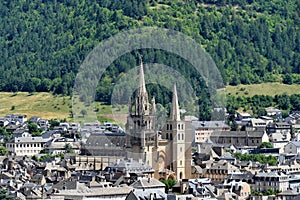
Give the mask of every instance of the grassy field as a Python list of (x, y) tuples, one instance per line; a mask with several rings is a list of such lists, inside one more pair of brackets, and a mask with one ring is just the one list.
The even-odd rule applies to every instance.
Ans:
[[(27, 114), (28, 118), (32, 116), (39, 116), (46, 119), (67, 119), (67, 121), (74, 121), (74, 118), (70, 118), (71, 111), (76, 112), (77, 117), (76, 121), (82, 122), (93, 121), (96, 119), (101, 122), (110, 121), (114, 121), (119, 124), (124, 125), (127, 117), (128, 107), (123, 105), (119, 105), (111, 106), (96, 102), (91, 106), (87, 106), (72, 100), (69, 96), (54, 95), (50, 93), (39, 93), (29, 94), (26, 92), (11, 93), (7, 92), (0, 92), (0, 117), (4, 117), (7, 114), (13, 113), (18, 114)], [(285, 93), (289, 95), (294, 94), (300, 94), (300, 85), (287, 85), (279, 83), (265, 83), (261, 84), (228, 86), (226, 88), (226, 94), (230, 94), (234, 96), (252, 96), (256, 94), (259, 95), (269, 95), (273, 96), (277, 94), (283, 94)], [(86, 109), (87, 113), (84, 117), (81, 113), (81, 111)]]
[[(7, 114), (27, 114), (28, 118), (35, 116), (39, 116), (45, 119), (67, 119), (67, 121), (74, 121), (74, 119), (70, 118), (71, 111), (75, 109), (72, 108), (85, 109), (86, 106), (73, 104), (72, 100), (69, 96), (53, 95), (46, 92), (29, 94), (26, 92), (11, 93), (7, 92), (0, 92), (0, 117), (3, 117)], [(122, 105), (114, 106), (104, 105), (99, 102), (95, 102), (91, 107), (93, 108), (94, 116), (90, 116), (88, 112), (84, 117), (80, 114), (79, 118), (78, 118), (80, 122), (84, 122), (97, 119), (101, 122), (108, 121), (114, 121), (120, 124), (125, 124), (128, 109), (127, 106), (120, 106)]]
[(283, 94), (285, 93), (289, 95), (294, 94), (300, 94), (300, 85), (295, 84), (291, 85), (288, 85), (280, 83), (264, 83), (260, 84), (245, 85), (231, 86), (226, 86), (226, 94), (230, 94), (234, 96), (246, 96), (263, 95), (267, 95), (274, 96), (279, 94)]
[(69, 118), (71, 107), (71, 101), (69, 97), (58, 96), (54, 96), (49, 93), (35, 93), (31, 95), (26, 92), (11, 93), (5, 92), (0, 92), (0, 116), (4, 116), (4, 115), (9, 113), (22, 114), (27, 114), (29, 118), (32, 116), (41, 116), (42, 118), (51, 119), (56, 118), (60, 119)]

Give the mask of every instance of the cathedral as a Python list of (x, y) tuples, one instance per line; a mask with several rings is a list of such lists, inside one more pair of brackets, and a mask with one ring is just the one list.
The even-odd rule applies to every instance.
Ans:
[(142, 161), (151, 166), (155, 170), (154, 177), (158, 179), (163, 178), (186, 179), (191, 177), (191, 146), (192, 140), (191, 127), (190, 123), (181, 120), (180, 115), (176, 84), (174, 85), (171, 110), (170, 115), (168, 119), (159, 131), (155, 105), (155, 100), (154, 96), (149, 103), (148, 94), (146, 88), (144, 74), (143, 64), (141, 60), (139, 72), (139, 83), (135, 98), (134, 104), (129, 103), (129, 114), (127, 118), (126, 129), (126, 145), (127, 157), (138, 161)]

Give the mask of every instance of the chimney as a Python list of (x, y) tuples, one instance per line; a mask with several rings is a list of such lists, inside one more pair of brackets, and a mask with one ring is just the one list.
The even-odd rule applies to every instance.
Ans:
[(150, 193), (150, 200), (154, 200), (154, 194), (152, 193)]

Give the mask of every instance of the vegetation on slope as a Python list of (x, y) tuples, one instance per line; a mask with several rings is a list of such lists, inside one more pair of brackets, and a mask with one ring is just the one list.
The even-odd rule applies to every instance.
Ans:
[(255, 95), (264, 95), (271, 96), (287, 94), (288, 95), (296, 94), (300, 94), (300, 86), (296, 84), (290, 85), (289, 85), (276, 82), (272, 83), (264, 83), (247, 85), (227, 86), (226, 87), (226, 94), (237, 97), (239, 96), (244, 97), (251, 97)]
[[(0, 91), (10, 91), (47, 92), (51, 91), (55, 94), (71, 94), (74, 81), (78, 68), (88, 53), (101, 41), (121, 31), (133, 28), (147, 26), (156, 26), (180, 31), (192, 37), (208, 51), (215, 61), (223, 77), (225, 83), (231, 85), (281, 81), (280, 74), (285, 74), (289, 83), (288, 77), (294, 77), (292, 82), (299, 82), (299, 76), (292, 76), (300, 72), (300, 60), (299, 1), (295, 0), (287, 1), (278, 0), (272, 1), (250, 0), (225, 1), (205, 0), (178, 1), (164, 0), (157, 1), (153, 0), (133, 0), (129, 1), (123, 0), (114, 1), (104, 0), (82, 1), (78, 0), (32, 1), (27, 0), (23, 1), (12, 0), (0, 2), (0, 40), (1, 44), (0, 57)], [(181, 71), (196, 88), (200, 102), (201, 111), (205, 111), (205, 114), (200, 116), (201, 119), (210, 119), (210, 110), (208, 93), (202, 90), (203, 81), (196, 79), (197, 73), (193, 76), (188, 63), (177, 57), (166, 52), (145, 50), (141, 52), (144, 56), (144, 62), (155, 62), (168, 65), (177, 69), (185, 69)], [(105, 77), (105, 84), (98, 84), (96, 100), (109, 102), (113, 86), (109, 83), (115, 83), (122, 72), (126, 73), (129, 69), (138, 65), (137, 51), (119, 58), (110, 68)], [(156, 100), (161, 103), (168, 102), (171, 93), (158, 86), (150, 86), (149, 92), (158, 94)]]
[[(54, 95), (50, 93), (45, 93), (45, 92), (29, 94), (26, 92), (11, 93), (9, 92), (0, 92), (0, 117), (3, 117), (7, 114), (27, 114), (28, 119), (33, 116), (39, 116), (44, 119), (57, 119), (70, 121), (74, 120), (71, 118), (72, 108), (72, 104), (70, 96)], [(120, 123), (124, 123), (124, 119), (126, 119), (127, 107), (117, 106), (112, 107), (99, 102), (95, 102), (94, 104), (96, 116), (100, 122), (111, 121), (116, 121)], [(89, 121), (89, 116), (85, 116), (80, 120), (83, 122)], [(83, 105), (81, 109), (86, 109)], [(113, 112), (116, 115), (112, 115)]]

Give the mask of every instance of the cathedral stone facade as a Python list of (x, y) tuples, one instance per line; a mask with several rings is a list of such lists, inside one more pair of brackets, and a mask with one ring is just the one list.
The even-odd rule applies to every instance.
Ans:
[(162, 130), (158, 130), (158, 124), (155, 105), (155, 98), (153, 97), (150, 104), (149, 101), (145, 83), (143, 65), (141, 61), (139, 75), (139, 86), (135, 98), (134, 106), (130, 101), (129, 106), (129, 113), (126, 125), (126, 145), (127, 157), (136, 160), (141, 161), (153, 167), (155, 171), (154, 176), (157, 178), (168, 178), (183, 179), (190, 178), (191, 172), (191, 145), (192, 139), (191, 124), (181, 120), (180, 115), (177, 93), (176, 84), (174, 87), (172, 102), (172, 106), (169, 119), (163, 126)]

